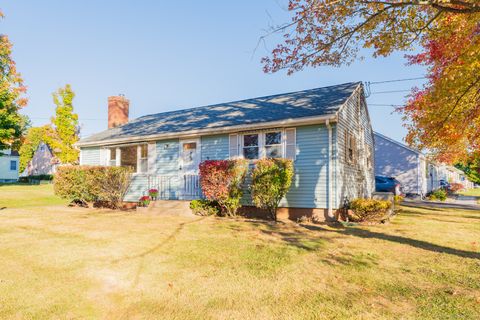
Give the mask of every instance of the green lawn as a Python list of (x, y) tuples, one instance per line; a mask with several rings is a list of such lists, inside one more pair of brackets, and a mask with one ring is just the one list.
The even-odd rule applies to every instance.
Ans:
[(469, 189), (465, 191), (461, 192), (460, 193), (460, 194), (468, 196), (475, 196), (480, 197), (480, 188), (476, 188), (472, 189)]
[[(0, 319), (305, 319), (480, 319), (480, 212), (405, 208), (390, 224), (347, 228), (321, 225), (274, 224), (262, 221), (191, 217), (169, 217), (64, 207), (50, 194), (52, 186), (17, 187), (0, 187), (0, 206), (13, 206), (0, 212)], [(16, 206), (11, 195), (33, 199), (28, 206)]]
[(18, 208), (36, 206), (42, 206), (66, 204), (67, 202), (57, 197), (53, 193), (53, 185), (51, 184), (34, 185), (22, 184), (0, 184), (0, 208), (4, 207), (11, 208)]

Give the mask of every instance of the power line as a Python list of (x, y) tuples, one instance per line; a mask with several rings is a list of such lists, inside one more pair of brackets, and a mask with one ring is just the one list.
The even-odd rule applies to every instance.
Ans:
[(405, 92), (409, 92), (412, 90), (392, 90), (390, 91), (379, 91), (369, 93), (371, 94), (381, 94), (394, 93)]
[(372, 82), (368, 82), (370, 85), (375, 84), (388, 83), (397, 82), (412, 81), (416, 80), (427, 79), (426, 77), (418, 77), (414, 78), (407, 78), (391, 80), (379, 81)]

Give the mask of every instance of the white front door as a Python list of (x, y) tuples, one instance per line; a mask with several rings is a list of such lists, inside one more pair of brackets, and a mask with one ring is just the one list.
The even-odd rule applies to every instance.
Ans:
[(190, 200), (199, 198), (201, 194), (198, 174), (200, 161), (201, 161), (200, 152), (200, 139), (189, 139), (187, 140), (180, 140), (180, 157), (179, 161), (180, 167), (180, 183), (179, 198), (185, 200)]
[(197, 175), (200, 162), (200, 143), (199, 139), (191, 139), (187, 140), (180, 140), (180, 173), (184, 175)]

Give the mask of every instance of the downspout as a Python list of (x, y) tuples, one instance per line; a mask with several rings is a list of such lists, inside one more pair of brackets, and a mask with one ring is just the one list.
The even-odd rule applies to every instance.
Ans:
[(328, 130), (328, 145), (327, 168), (327, 200), (328, 220), (333, 220), (334, 218), (332, 204), (332, 183), (333, 185), (332, 171), (331, 164), (333, 156), (332, 157), (333, 152), (332, 133), (332, 128), (329, 120), (327, 119), (325, 124)]

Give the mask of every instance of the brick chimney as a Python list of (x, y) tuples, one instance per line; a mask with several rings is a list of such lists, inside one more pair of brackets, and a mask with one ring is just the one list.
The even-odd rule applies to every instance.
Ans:
[(123, 95), (116, 96), (112, 96), (108, 97), (108, 129), (113, 128), (124, 124), (128, 122), (129, 116), (129, 100)]

